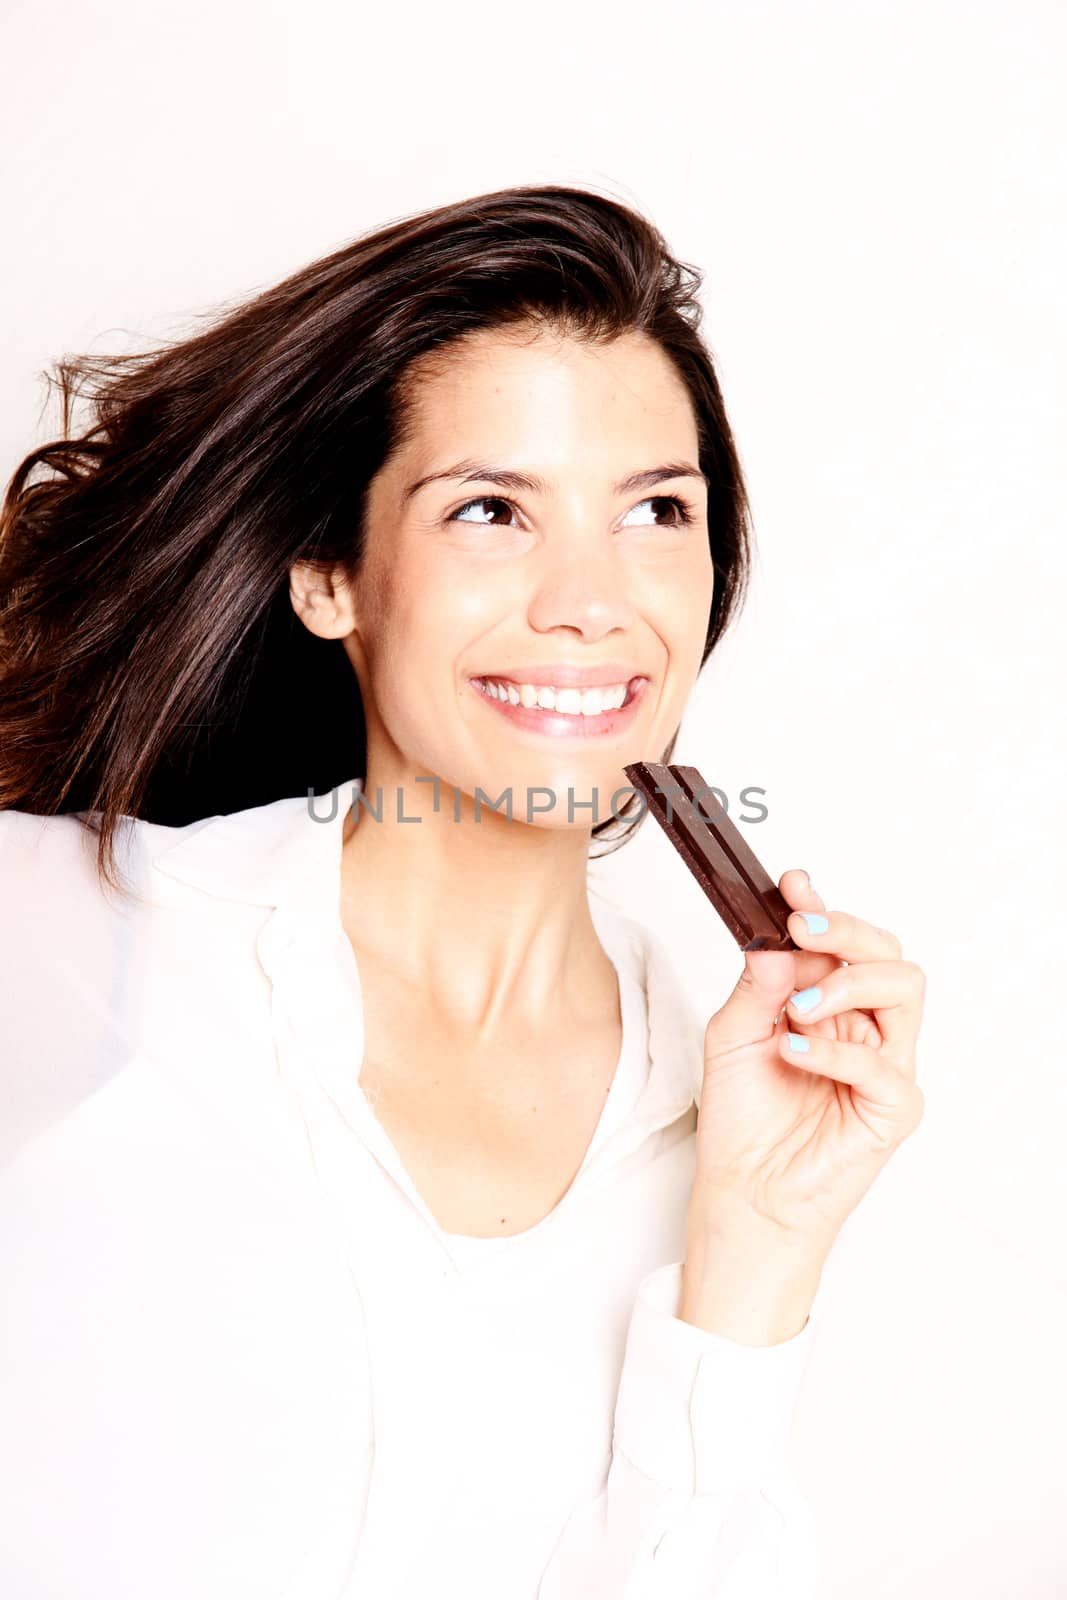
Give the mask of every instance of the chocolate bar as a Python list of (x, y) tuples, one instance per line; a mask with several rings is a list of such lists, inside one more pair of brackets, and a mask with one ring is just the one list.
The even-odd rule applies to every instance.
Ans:
[(786, 927), (791, 908), (699, 771), (690, 766), (639, 762), (623, 767), (632, 786), (644, 795), (653, 816), (667, 834), (742, 950), (798, 950)]

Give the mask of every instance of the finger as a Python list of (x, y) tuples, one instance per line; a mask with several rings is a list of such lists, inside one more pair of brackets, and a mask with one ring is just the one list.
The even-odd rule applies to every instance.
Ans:
[(925, 975), (915, 963), (904, 961), (864, 962), (838, 968), (817, 984), (790, 996), (786, 1008), (787, 1017), (798, 1023), (816, 1022), (852, 1009), (871, 1010), (887, 1048), (897, 1066), (906, 1067), (914, 1075), (914, 1045), (921, 1019), (925, 993)]
[(705, 1036), (705, 1053), (718, 1055), (760, 1039), (768, 1039), (773, 1032), (777, 1017), (796, 982), (795, 956), (789, 951), (747, 951), (745, 955), (745, 965), (734, 989), (722, 1007), (709, 1021)]
[(822, 952), (848, 962), (901, 960), (902, 950), (899, 939), (890, 932), (843, 911), (816, 911), (799, 909), (792, 912), (788, 919), (789, 932), (794, 941), (804, 949)]
[(778, 1042), (782, 1059), (791, 1065), (851, 1087), (862, 1097), (870, 1111), (910, 1132), (919, 1123), (924, 1106), (922, 1090), (905, 1073), (898, 1071), (884, 1055), (866, 1046), (827, 1039), (823, 1037), (782, 1030)]
[[(832, 1014), (814, 1022), (804, 1020), (803, 1029), (805, 1033), (815, 1033), (833, 1040), (867, 1045), (880, 1050), (885, 1042), (881, 1033), (869, 1011), (849, 1010), (842, 1013)], [(782, 1013), (786, 1026), (798, 1027), (799, 1023), (783, 1008)]]
[(779, 890), (791, 908), (798, 910), (824, 910), (822, 899), (811, 883), (809, 875), (804, 868), (788, 869), (779, 880)]
[[(786, 871), (779, 881), (779, 888), (788, 905), (794, 908), (797, 914), (805, 912), (815, 917), (826, 912), (820, 895), (812, 888), (808, 873), (803, 869), (797, 868)], [(817, 940), (808, 949), (793, 931), (793, 922), (790, 918), (789, 929), (798, 948), (794, 956), (797, 964), (796, 987), (801, 988), (817, 983), (825, 974), (836, 969), (839, 960), (833, 955), (817, 949)]]

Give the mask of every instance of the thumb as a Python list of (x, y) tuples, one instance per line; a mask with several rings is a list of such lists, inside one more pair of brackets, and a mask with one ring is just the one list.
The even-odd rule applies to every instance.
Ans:
[(705, 1057), (718, 1055), (743, 1045), (773, 1036), (776, 1018), (795, 985), (795, 957), (789, 951), (747, 951), (745, 955), (745, 965), (734, 989), (722, 1007), (709, 1021), (705, 1037)]

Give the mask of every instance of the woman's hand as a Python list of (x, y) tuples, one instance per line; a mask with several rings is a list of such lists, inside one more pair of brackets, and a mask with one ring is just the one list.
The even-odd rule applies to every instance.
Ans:
[[(687, 1275), (694, 1300), (716, 1262), (740, 1263), (765, 1249), (771, 1276), (786, 1261), (796, 1284), (814, 1284), (838, 1231), (897, 1146), (918, 1126), (924, 1099), (915, 1081), (915, 1052), (926, 983), (920, 967), (903, 959), (896, 936), (843, 911), (827, 911), (802, 869), (784, 873), (778, 887), (793, 910), (788, 925), (799, 952), (748, 952), (738, 986), (707, 1025), (697, 1137), (697, 1168), (690, 1206)], [(820, 914), (829, 924), (823, 932), (809, 931), (803, 911)], [(818, 1004), (802, 1009), (791, 997), (795, 989), (808, 999), (817, 988)], [(798, 1035), (806, 1047), (797, 1053), (789, 1048), (789, 1034)]]

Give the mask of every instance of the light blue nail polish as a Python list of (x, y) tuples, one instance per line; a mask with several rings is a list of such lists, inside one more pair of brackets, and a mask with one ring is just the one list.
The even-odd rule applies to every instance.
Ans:
[(803, 915), (807, 924), (809, 933), (820, 934), (827, 932), (829, 927), (828, 918), (824, 915), (817, 913), (804, 912)]
[(796, 1010), (803, 1012), (808, 1012), (815, 1008), (822, 1000), (821, 990), (817, 987), (810, 987), (802, 991), (794, 992), (790, 998)]
[(810, 1046), (810, 1042), (807, 1036), (799, 1035), (789, 1032), (787, 1036), (789, 1049), (793, 1052), (801, 1053), (809, 1051)]

